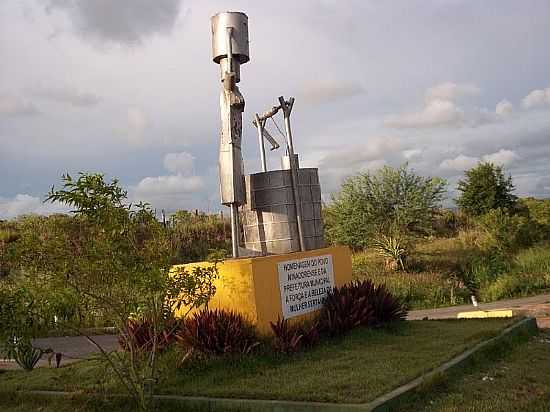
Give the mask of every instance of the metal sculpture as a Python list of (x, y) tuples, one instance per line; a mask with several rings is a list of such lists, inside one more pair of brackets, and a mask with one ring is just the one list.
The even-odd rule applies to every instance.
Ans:
[(245, 13), (235, 12), (221, 12), (211, 18), (213, 60), (220, 65), (222, 88), (220, 95), (221, 121), (222, 122), (220, 143), (219, 168), (221, 202), (231, 208), (232, 245), (233, 257), (239, 257), (239, 240), (238, 207), (245, 202), (243, 167), (241, 150), (242, 128), (242, 115), (245, 105), (245, 101), (236, 84), (240, 81), (240, 65), (249, 61), (248, 27), (248, 18)]

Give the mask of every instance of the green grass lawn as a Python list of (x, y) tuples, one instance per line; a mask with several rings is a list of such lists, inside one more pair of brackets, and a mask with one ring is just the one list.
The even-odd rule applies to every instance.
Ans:
[(400, 411), (451, 412), (486, 412), (519, 411), (546, 412), (550, 410), (550, 331), (546, 330), (537, 336), (532, 336), (528, 342), (512, 348), (496, 360), (481, 360), (464, 371), (461, 375), (433, 386), (424, 390), (420, 395), (401, 408)]
[[(194, 395), (208, 396), (360, 403), (369, 401), (408, 381), (479, 342), (495, 335), (511, 322), (507, 319), (489, 319), (485, 320), (456, 320), (404, 322), (389, 329), (358, 329), (344, 338), (329, 340), (309, 351), (290, 356), (277, 355), (266, 350), (256, 354), (240, 358), (222, 358), (189, 362), (182, 368), (176, 369), (176, 352), (167, 353), (162, 360), (162, 376), (158, 392), (165, 394)], [(0, 387), (4, 391), (39, 389), (98, 392), (98, 391), (121, 392), (110, 377), (103, 383), (106, 368), (100, 361), (84, 361), (58, 369), (39, 369), (31, 372), (9, 371), (0, 374)]]

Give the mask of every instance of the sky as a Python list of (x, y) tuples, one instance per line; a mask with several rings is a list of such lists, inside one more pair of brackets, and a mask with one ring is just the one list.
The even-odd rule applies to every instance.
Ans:
[[(449, 183), (448, 203), (455, 195), (456, 184), (466, 170), (485, 160), (501, 165), (512, 175), (518, 196), (550, 197), (550, 4), (547, 0), (508, 1), (418, 0), (399, 1), (333, 0), (267, 1), (131, 0), (4, 0), (0, 2), (0, 218), (10, 218), (27, 213), (47, 214), (65, 210), (62, 205), (42, 203), (51, 186), (59, 187), (62, 173), (99, 172), (118, 178), (128, 192), (130, 202), (147, 201), (157, 210), (199, 209), (212, 212), (220, 209), (217, 168), (220, 123), (219, 104), (219, 66), (212, 62), (210, 17), (220, 11), (243, 11), (249, 16), (250, 61), (242, 66), (240, 89), (246, 101), (243, 134), (243, 152), (246, 174), (260, 171), (256, 129), (251, 123), (254, 113), (270, 109), (281, 95), (296, 98), (292, 116), (293, 141), (303, 167), (318, 167), (324, 199), (328, 201), (346, 177), (387, 165), (395, 167), (406, 163), (420, 175), (444, 177)], [(268, 153), (269, 168), (280, 168), (281, 150)], [(273, 123), (267, 123), (270, 133), (281, 142), (282, 138)]]

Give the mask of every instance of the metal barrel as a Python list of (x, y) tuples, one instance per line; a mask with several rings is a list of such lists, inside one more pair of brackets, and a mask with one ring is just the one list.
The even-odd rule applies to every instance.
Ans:
[(219, 64), (222, 59), (227, 58), (228, 54), (226, 39), (227, 28), (233, 28), (232, 37), (232, 53), (234, 58), (241, 64), (248, 62), (250, 60), (249, 51), (248, 24), (248, 19), (247, 15), (241, 12), (222, 12), (215, 15), (211, 18), (212, 34), (212, 47), (213, 61)]

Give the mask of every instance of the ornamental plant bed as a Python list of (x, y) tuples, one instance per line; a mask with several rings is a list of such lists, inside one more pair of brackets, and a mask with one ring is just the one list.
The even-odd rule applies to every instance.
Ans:
[[(480, 320), (457, 320), (401, 322), (385, 328), (371, 329), (357, 328), (344, 337), (325, 340), (310, 350), (288, 355), (274, 353), (267, 349), (246, 355), (217, 357), (191, 360), (178, 369), (176, 364), (181, 354), (174, 350), (168, 351), (161, 356), (162, 379), (159, 386), (159, 393), (166, 394), (243, 398), (358, 403), (367, 402), (416, 377), (480, 342), (495, 335), (513, 321), (509, 319), (484, 319)], [(102, 362), (89, 360), (66, 366), (59, 369), (40, 369), (29, 373), (21, 371), (7, 371), (0, 375), (0, 386), (4, 391), (27, 390), (53, 390), (122, 393), (121, 388), (117, 386)], [(107, 372), (106, 383), (103, 378)]]

